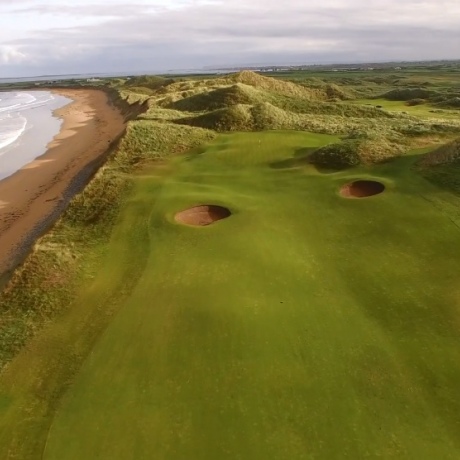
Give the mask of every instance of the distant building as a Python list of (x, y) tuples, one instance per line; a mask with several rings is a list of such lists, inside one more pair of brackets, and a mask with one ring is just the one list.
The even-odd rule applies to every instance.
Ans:
[(97, 82), (102, 82), (102, 79), (96, 78), (89, 78), (85, 81), (92, 83)]

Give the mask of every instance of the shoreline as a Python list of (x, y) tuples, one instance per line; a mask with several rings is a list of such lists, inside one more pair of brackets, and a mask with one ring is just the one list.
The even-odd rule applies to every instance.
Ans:
[(23, 117), (26, 122), (24, 127), (18, 138), (1, 150), (0, 159), (0, 180), (4, 180), (18, 171), (23, 167), (35, 160), (46, 152), (50, 143), (60, 131), (62, 127), (62, 118), (55, 114), (56, 110), (65, 106), (72, 102), (72, 101), (65, 97), (50, 91), (40, 91), (35, 91), (16, 92), (23, 96), (29, 94), (34, 96), (35, 100), (30, 107), (26, 104), (23, 109), (19, 108), (16, 112), (16, 116)]
[(81, 191), (95, 172), (102, 164), (112, 146), (123, 133), (126, 125), (121, 111), (112, 105), (106, 92), (98, 89), (63, 89), (49, 88), (51, 92), (71, 99), (70, 103), (53, 111), (53, 116), (62, 119), (62, 124), (59, 132), (47, 146), (44, 153), (11, 175), (0, 181), (0, 285), (22, 261), (33, 247), (36, 240), (51, 227), (65, 209), (72, 197)]

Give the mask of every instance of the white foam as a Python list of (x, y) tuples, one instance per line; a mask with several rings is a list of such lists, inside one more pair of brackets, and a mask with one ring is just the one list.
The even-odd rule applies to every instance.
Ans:
[(9, 115), (0, 117), (0, 156), (5, 152), (4, 148), (12, 144), (17, 141), (25, 130), (27, 126), (27, 118), (18, 114), (14, 116)]
[(33, 94), (28, 92), (4, 92), (0, 101), (0, 156), (6, 153), (5, 148), (16, 142), (24, 132), (27, 126), (27, 111), (43, 106), (55, 99), (50, 92), (34, 92)]
[(53, 116), (53, 111), (67, 104), (70, 100), (61, 96), (55, 96), (48, 91), (27, 91), (21, 92), (15, 91), (13, 92), (0, 92), (0, 180), (4, 179), (39, 156), (46, 152), (46, 147), (59, 130), (63, 121)]
[(45, 105), (54, 99), (53, 95), (48, 92), (36, 92), (35, 95), (25, 92), (13, 92), (11, 93), (4, 93), (8, 95), (4, 98), (0, 99), (0, 113), (11, 113), (24, 111)]

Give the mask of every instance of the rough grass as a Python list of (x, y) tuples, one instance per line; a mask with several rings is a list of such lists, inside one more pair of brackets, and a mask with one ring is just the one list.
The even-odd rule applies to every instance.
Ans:
[[(442, 163), (428, 166), (424, 165), (418, 167), (417, 169), (420, 174), (438, 187), (460, 196), (460, 161), (447, 164)], [(460, 207), (457, 202), (455, 208), (458, 216), (459, 228), (460, 226)]]
[[(460, 138), (449, 143), (442, 145), (435, 149), (433, 149), (421, 156), (415, 167), (418, 172), (429, 181), (438, 187), (454, 194), (460, 197)], [(456, 221), (460, 227), (460, 208), (457, 202), (454, 207), (457, 218)]]
[(253, 129), (253, 121), (251, 115), (249, 106), (239, 104), (226, 108), (220, 109), (196, 116), (188, 118), (182, 118), (174, 121), (177, 123), (223, 132), (240, 131), (249, 131)]
[(325, 146), (313, 152), (309, 157), (309, 162), (318, 166), (341, 169), (362, 164), (367, 165), (384, 162), (399, 156), (403, 154), (405, 150), (404, 146), (397, 142), (391, 142), (386, 139), (370, 138), (366, 136), (353, 135), (345, 138), (343, 142)]
[(422, 166), (430, 166), (445, 165), (457, 163), (460, 163), (460, 139), (455, 140), (442, 146), (426, 154), (422, 159), (419, 164)]
[(329, 100), (347, 100), (355, 98), (353, 93), (350, 89), (346, 89), (338, 85), (333, 83), (330, 83), (325, 85), (325, 92)]
[(394, 89), (378, 97), (380, 98), (389, 100), (394, 101), (409, 101), (415, 99), (426, 99), (434, 96), (437, 94), (433, 91), (422, 88), (404, 88), (402, 89)]
[(437, 106), (442, 108), (446, 108), (459, 109), (460, 107), (460, 97), (458, 96), (454, 96), (456, 97), (448, 98), (447, 99), (432, 105)]
[(225, 79), (230, 82), (242, 83), (246, 85), (252, 86), (260, 90), (292, 97), (309, 100), (314, 99), (320, 99), (325, 97), (324, 92), (317, 89), (303, 87), (291, 82), (278, 80), (273, 78), (263, 76), (250, 71), (243, 71)]
[(266, 98), (266, 101), (284, 110), (295, 113), (340, 116), (350, 118), (375, 118), (379, 119), (384, 118), (390, 119), (396, 117), (388, 112), (380, 110), (375, 107), (371, 107), (342, 103), (316, 101), (307, 101), (285, 96), (273, 95)]
[(124, 86), (131, 88), (132, 91), (136, 91), (137, 88), (141, 88), (148, 89), (152, 91), (158, 90), (166, 87), (176, 82), (175, 79), (160, 77), (162, 76), (155, 76), (146, 75), (140, 76), (133, 77), (128, 80), (124, 82)]
[(246, 85), (236, 84), (229, 87), (218, 88), (209, 92), (200, 93), (184, 99), (175, 102), (170, 105), (171, 109), (194, 112), (195, 111), (211, 111), (226, 108), (240, 104), (250, 104), (261, 100), (263, 95), (254, 95), (255, 91), (246, 89)]
[(194, 128), (189, 126), (184, 126), (147, 120), (137, 120), (129, 123), (127, 130), (127, 134), (122, 141), (115, 160), (122, 168), (148, 160), (162, 159), (173, 154), (181, 153), (191, 148), (196, 147), (211, 140), (215, 137), (215, 133), (208, 130)]
[[(172, 121), (176, 123), (200, 127), (220, 132), (278, 130), (302, 130), (327, 134), (338, 135), (349, 138), (358, 135), (362, 140), (358, 143), (354, 143), (357, 147), (356, 155), (350, 165), (355, 164), (355, 159), (364, 164), (377, 163), (400, 155), (405, 151), (416, 145), (418, 137), (436, 133), (452, 134), (460, 129), (460, 125), (455, 123), (423, 121), (412, 117), (396, 115), (381, 110), (352, 105), (348, 106), (339, 104), (337, 110), (333, 107), (337, 104), (321, 103), (321, 108), (317, 105), (307, 113), (300, 113), (285, 110), (268, 102), (264, 102), (251, 105), (244, 105), (240, 104), (194, 116), (182, 117)], [(328, 158), (332, 159), (331, 155), (321, 156), (321, 164)], [(339, 147), (337, 155), (341, 155), (344, 151)], [(341, 162), (347, 164), (350, 158)], [(327, 111), (332, 114), (319, 113)], [(371, 118), (374, 113), (376, 118)]]
[[(279, 80), (251, 72), (245, 71), (229, 76), (196, 80), (174, 81), (158, 87), (147, 100), (143, 90), (139, 96), (150, 108), (142, 115), (143, 119), (171, 124), (184, 125), (220, 132), (279, 130), (299, 130), (350, 137), (359, 132), (361, 139), (356, 157), (363, 164), (382, 161), (400, 155), (403, 151), (419, 147), (422, 141), (437, 136), (448, 138), (460, 132), (460, 121), (448, 113), (435, 114), (421, 100), (414, 104), (415, 96), (433, 96), (434, 91), (417, 88), (399, 88), (387, 94), (390, 99), (404, 99), (404, 101), (389, 101), (382, 99), (366, 104), (350, 100), (355, 93), (356, 80), (350, 79), (354, 84), (350, 90), (337, 84), (312, 78), (301, 83)], [(366, 85), (388, 85), (391, 79), (374, 79), (371, 83), (368, 77), (359, 83)], [(394, 107), (390, 105), (398, 104), (398, 112), (383, 109)], [(135, 96), (128, 92), (125, 97), (135, 101)], [(382, 108), (377, 108), (375, 104), (382, 104)], [(328, 154), (322, 158), (333, 158)], [(417, 116), (423, 114), (424, 119)]]
[(318, 149), (311, 154), (308, 159), (310, 163), (327, 168), (340, 169), (358, 165), (361, 161), (358, 151), (359, 145), (359, 141), (355, 140), (348, 140), (341, 143), (334, 143)]

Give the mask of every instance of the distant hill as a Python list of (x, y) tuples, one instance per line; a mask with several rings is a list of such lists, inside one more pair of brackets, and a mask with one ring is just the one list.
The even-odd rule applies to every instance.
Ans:
[(263, 76), (251, 71), (243, 71), (227, 77), (228, 82), (242, 83), (246, 85), (252, 86), (260, 90), (265, 90), (265, 91), (308, 100), (324, 98), (325, 94), (321, 91), (304, 87), (288, 81), (279, 80), (272, 78)]
[(178, 119), (173, 122), (180, 124), (209, 129), (222, 132), (243, 131), (252, 130), (254, 123), (248, 106), (238, 104), (233, 106), (219, 109), (198, 116)]
[(331, 100), (349, 100), (355, 98), (349, 89), (345, 90), (345, 89), (335, 84), (327, 84), (325, 87), (325, 91), (328, 99)]
[(133, 77), (126, 81), (124, 86), (131, 87), (139, 87), (146, 88), (152, 90), (158, 90), (158, 89), (169, 85), (175, 82), (175, 80), (170, 78), (166, 78), (159, 76), (140, 76), (136, 77)]
[(253, 88), (243, 84), (238, 83), (231, 86), (213, 89), (208, 92), (204, 92), (190, 96), (172, 103), (167, 107), (175, 110), (196, 111), (211, 111), (221, 109), (239, 104), (251, 104), (259, 102), (264, 97)]
[(436, 92), (422, 88), (405, 88), (401, 89), (395, 89), (387, 92), (377, 97), (392, 101), (409, 101), (415, 99), (426, 99), (432, 97), (437, 94)]
[(454, 96), (456, 97), (446, 98), (444, 100), (433, 105), (438, 107), (450, 109), (460, 109), (460, 96)]

